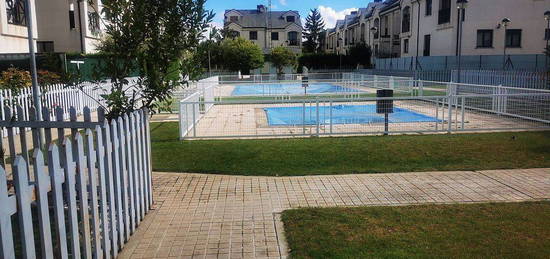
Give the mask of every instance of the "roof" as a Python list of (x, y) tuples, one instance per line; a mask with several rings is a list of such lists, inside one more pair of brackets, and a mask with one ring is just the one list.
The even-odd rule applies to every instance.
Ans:
[[(278, 11), (260, 12), (257, 10), (241, 10), (232, 9), (224, 11), (227, 13), (233, 11), (239, 12), (243, 17), (236, 22), (228, 22), (237, 24), (244, 28), (261, 28), (266, 27), (266, 19), (270, 19), (269, 24), (270, 28), (278, 29), (282, 29), (287, 27), (292, 24), (295, 24), (301, 27), (301, 20), (298, 11), (291, 10), (285, 11)], [(288, 12), (293, 12), (297, 17), (294, 22), (287, 22), (285, 16)]]
[(384, 6), (382, 8), (381, 6), (380, 12), (383, 12), (392, 8), (400, 5), (400, 1), (398, 0), (385, 0), (387, 1), (383, 2)]

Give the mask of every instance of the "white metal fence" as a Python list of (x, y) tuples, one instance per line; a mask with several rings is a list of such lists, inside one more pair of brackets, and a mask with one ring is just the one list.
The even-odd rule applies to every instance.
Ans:
[[(0, 258), (115, 258), (152, 205), (151, 178), (151, 160), (148, 112), (141, 110), (107, 121), (102, 108), (98, 108), (97, 121), (93, 122), (91, 108), (82, 107), (83, 121), (77, 121), (77, 108), (68, 108), (70, 122), (64, 120), (64, 109), (58, 106), (53, 112), (47, 107), (43, 108), (44, 121), (35, 121), (36, 115), (33, 108), (28, 109), (29, 120), (22, 117), (14, 118), (10, 108), (6, 107), (0, 125), (7, 131), (7, 145), (0, 148), (8, 151), (0, 161), (0, 233)], [(26, 133), (15, 137), (15, 129), (24, 132), (30, 128), (30, 141)], [(41, 142), (40, 133), (41, 129), (44, 133), (45, 142)], [(20, 113), (24, 108), (18, 107)]]
[[(470, 131), (550, 129), (550, 91), (546, 90), (475, 84), (462, 84), (434, 81), (414, 80), (410, 78), (376, 76), (353, 73), (344, 73), (336, 80), (315, 80), (316, 83), (327, 82), (352, 91), (336, 91), (328, 93), (316, 93), (270, 94), (235, 96), (230, 95), (243, 83), (222, 81), (216, 88), (217, 96), (211, 101), (206, 101), (197, 96), (182, 100), (179, 104), (180, 108), (180, 138), (184, 139), (203, 138), (237, 138), (372, 134), (391, 133), (447, 132)], [(383, 115), (375, 113), (376, 102), (382, 100), (392, 100), (397, 112), (389, 115), (389, 130), (384, 129)], [(278, 88), (282, 84), (293, 84), (294, 88), (303, 81), (293, 81), (262, 82), (257, 87), (273, 86)], [(385, 99), (376, 97), (376, 89), (394, 89), (394, 97)], [(200, 111), (203, 106), (212, 106), (206, 114)], [(247, 88), (255, 85), (245, 82)]]

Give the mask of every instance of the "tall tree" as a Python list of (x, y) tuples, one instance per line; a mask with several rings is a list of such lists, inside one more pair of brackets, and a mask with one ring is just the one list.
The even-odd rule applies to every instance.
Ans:
[(321, 48), (320, 44), (321, 40), (320, 38), (322, 30), (324, 29), (325, 24), (321, 15), (317, 9), (311, 9), (309, 14), (306, 19), (306, 22), (304, 28), (303, 34), (306, 39), (306, 42), (304, 42), (304, 52), (320, 52)]
[[(196, 70), (198, 61), (193, 53), (196, 49), (199, 42), (213, 16), (212, 12), (207, 11), (204, 7), (206, 0), (102, 0), (103, 9), (105, 40), (97, 47), (101, 52), (105, 53), (105, 57), (95, 71), (98, 78), (110, 78), (112, 86), (103, 96), (106, 101), (106, 106), (109, 117), (115, 117), (127, 112), (142, 108), (156, 108), (156, 104), (169, 99), (173, 90), (198, 73)], [(130, 84), (126, 78), (137, 72), (139, 79), (137, 84)]]

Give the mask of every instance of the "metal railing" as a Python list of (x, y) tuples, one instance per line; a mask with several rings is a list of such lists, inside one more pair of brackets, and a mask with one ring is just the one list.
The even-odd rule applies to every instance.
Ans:
[[(253, 94), (242, 96), (233, 96), (231, 91), (222, 91), (227, 87), (239, 87), (239, 84), (221, 84), (216, 87), (216, 96), (213, 101), (204, 101), (195, 97), (180, 102), (180, 124), (184, 130), (180, 130), (180, 139), (207, 138), (237, 138), (350, 135), (443, 132), (521, 130), (550, 129), (550, 91), (500, 86), (451, 83), (447, 82), (416, 80), (408, 78), (382, 77), (350, 73), (341, 75), (339, 80), (328, 80), (329, 83), (348, 90), (336, 91), (325, 93), (293, 93)], [(395, 113), (389, 115), (389, 129), (385, 130), (383, 116), (376, 113), (376, 103), (381, 100), (392, 100), (396, 109)], [(376, 89), (394, 89), (395, 98), (376, 98)], [(293, 84), (291, 80), (281, 83), (265, 83), (261, 85), (250, 85), (246, 87), (262, 87), (273, 84), (275, 88), (283, 84)], [(195, 112), (205, 105), (213, 106), (207, 113)]]

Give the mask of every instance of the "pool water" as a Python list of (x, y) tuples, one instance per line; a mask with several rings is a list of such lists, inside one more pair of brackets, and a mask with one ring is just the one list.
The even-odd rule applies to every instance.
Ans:
[[(333, 105), (332, 112), (330, 106), (319, 106), (319, 124), (357, 124), (380, 123), (384, 123), (384, 114), (376, 114), (376, 105)], [(294, 107), (275, 107), (263, 108), (267, 116), (268, 124), (271, 126), (294, 125), (312, 125), (317, 124), (317, 108), (309, 106), (296, 106)], [(420, 122), (439, 122), (441, 121), (433, 117), (422, 114), (402, 108), (394, 107), (394, 113), (389, 114), (389, 123)]]
[[(260, 95), (258, 96), (267, 95), (283, 95), (287, 94), (289, 95), (304, 94), (304, 89), (301, 84), (297, 83), (288, 83), (286, 84), (261, 84), (241, 85), (237, 85), (232, 92), (232, 96), (247, 96)], [(311, 83), (307, 88), (307, 93), (312, 94), (334, 93), (349, 92), (360, 92), (360, 90), (348, 88), (340, 86), (327, 83)]]

